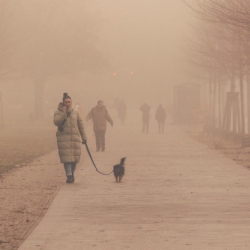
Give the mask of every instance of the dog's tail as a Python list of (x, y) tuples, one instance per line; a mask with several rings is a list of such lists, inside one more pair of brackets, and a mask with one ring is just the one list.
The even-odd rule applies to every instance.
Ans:
[(120, 161), (121, 166), (122, 164), (123, 166), (126, 159), (126, 157), (122, 158), (121, 159), (121, 163)]

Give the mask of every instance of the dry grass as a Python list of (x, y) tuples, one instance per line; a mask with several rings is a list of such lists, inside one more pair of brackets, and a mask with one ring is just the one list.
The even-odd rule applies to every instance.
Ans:
[(192, 138), (200, 142), (205, 144), (210, 148), (217, 150), (223, 154), (228, 158), (236, 162), (242, 166), (249, 168), (250, 168), (250, 148), (243, 148), (241, 147), (241, 143), (231, 140), (225, 140), (218, 136), (207, 135), (207, 134), (199, 132), (195, 133), (194, 132), (189, 134)]
[(15, 167), (19, 167), (25, 165), (33, 160), (38, 157), (50, 152), (56, 148), (55, 128), (24, 128), (22, 129), (8, 129), (0, 131), (0, 175), (9, 170)]

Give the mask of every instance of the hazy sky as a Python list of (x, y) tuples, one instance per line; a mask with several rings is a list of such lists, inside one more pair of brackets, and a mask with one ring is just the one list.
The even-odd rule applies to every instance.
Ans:
[(186, 15), (185, 10), (186, 8), (180, 0), (118, 0), (97, 0), (95, 1), (103, 20), (101, 34), (100, 38), (102, 49), (109, 54), (111, 63), (116, 68), (117, 78), (121, 75), (122, 81), (133, 71), (136, 85), (145, 89), (145, 93), (156, 87), (159, 89), (165, 89), (167, 85), (174, 83), (172, 82), (181, 83), (182, 80), (180, 71), (183, 51), (183, 32), (186, 27), (185, 18), (182, 17)]
[[(82, 33), (77, 30), (78, 25), (83, 28), (92, 29), (93, 36), (99, 39), (98, 45), (104, 55), (110, 63), (110, 69), (106, 70), (106, 74), (90, 73), (83, 67), (82, 72), (72, 71), (70, 77), (58, 74), (48, 75), (44, 85), (44, 93), (45, 101), (49, 103), (53, 100), (58, 100), (63, 92), (68, 92), (78, 100), (91, 106), (99, 99), (109, 100), (115, 97), (123, 98), (127, 102), (136, 100), (138, 105), (143, 102), (160, 103), (171, 105), (172, 86), (186, 81), (183, 69), (184, 49), (184, 33), (187, 29), (187, 9), (181, 0), (86, 0), (93, 13), (89, 13), (84, 1), (78, 0), (65, 1), (57, 8), (60, 1), (48, 1), (51, 5), (41, 5), (42, 1), (38, 2), (27, 0), (29, 9), (24, 3), (22, 7), (28, 12), (19, 11), (13, 12), (14, 16), (21, 13), (24, 25), (21, 31), (23, 35), (20, 39), (25, 45), (28, 40), (27, 34), (31, 33), (30, 39), (35, 38), (34, 46), (30, 49), (29, 44), (25, 47), (36, 62), (42, 54), (46, 62), (34, 65), (32, 60), (26, 60), (29, 64), (34, 76), (39, 72), (43, 72), (39, 67), (45, 66), (51, 69), (56, 68), (55, 63), (60, 62), (61, 55), (65, 65), (74, 70), (74, 63), (69, 63), (66, 55), (59, 50), (59, 58), (47, 50), (46, 41), (67, 46), (67, 51), (76, 50), (76, 61), (81, 58), (91, 61), (91, 56), (85, 54), (84, 40), (88, 40), (88, 33)], [(24, 82), (30, 80), (29, 90), (32, 101), (34, 97), (33, 93), (36, 80), (27, 76), (22, 76)], [(55, 30), (62, 36), (50, 36), (55, 33), (51, 27), (58, 25)], [(92, 22), (97, 20), (100, 24), (98, 31)], [(48, 64), (50, 56), (54, 64)], [(52, 21), (45, 16), (49, 13)], [(37, 47), (37, 43), (41, 48), (41, 52)], [(32, 48), (37, 51), (34, 55)], [(28, 93), (22, 86), (23, 92)], [(21, 59), (21, 66), (25, 65)], [(18, 70), (23, 73), (22, 67)], [(13, 80), (13, 85), (18, 81)], [(55, 48), (51, 46), (53, 53)], [(53, 9), (58, 17), (54, 15)], [(115, 71), (116, 76), (112, 76)]]

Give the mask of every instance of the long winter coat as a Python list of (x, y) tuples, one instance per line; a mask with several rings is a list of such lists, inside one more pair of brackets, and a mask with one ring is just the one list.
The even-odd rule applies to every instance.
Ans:
[[(81, 153), (81, 139), (86, 141), (86, 137), (82, 119), (78, 111), (72, 108), (66, 113), (62, 112), (63, 103), (59, 103), (58, 109), (54, 115), (54, 124), (59, 127), (56, 134), (57, 138), (57, 142), (60, 159), (61, 163), (70, 162), (79, 162)], [(65, 118), (67, 120), (64, 122)]]
[(96, 131), (105, 131), (107, 126), (107, 120), (112, 126), (113, 124), (113, 122), (105, 106), (100, 106), (102, 107), (97, 106), (93, 108), (92, 108), (88, 115), (87, 116), (87, 120), (92, 119), (93, 121), (93, 130)]

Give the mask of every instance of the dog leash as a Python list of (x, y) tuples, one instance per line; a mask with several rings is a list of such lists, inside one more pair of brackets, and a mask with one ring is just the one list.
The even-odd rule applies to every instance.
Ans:
[(93, 165), (98, 173), (102, 174), (103, 175), (109, 175), (113, 173), (113, 169), (112, 172), (108, 173), (108, 174), (100, 172), (97, 168), (95, 164), (89, 149), (87, 143), (84, 143), (86, 147), (86, 149), (93, 164)]

